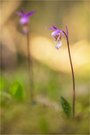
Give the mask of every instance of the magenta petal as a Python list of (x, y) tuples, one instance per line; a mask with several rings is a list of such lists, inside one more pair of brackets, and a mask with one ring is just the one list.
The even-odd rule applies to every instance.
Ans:
[(23, 17), (21, 17), (20, 20), (20, 24), (23, 25), (27, 24), (29, 22), (29, 18), (25, 16)]
[(54, 31), (58, 29), (59, 28), (54, 27), (56, 26), (51, 26), (53, 27), (47, 29), (51, 30), (55, 30)]
[(55, 26), (51, 26), (55, 29), (59, 29)]
[(60, 30), (59, 29), (55, 30), (54, 32), (52, 32), (51, 36), (55, 36), (59, 34), (60, 32)]
[(54, 30), (52, 27), (47, 29), (51, 30)]
[(36, 11), (32, 11), (30, 12), (29, 12), (25, 14), (27, 17), (32, 16), (35, 12)]

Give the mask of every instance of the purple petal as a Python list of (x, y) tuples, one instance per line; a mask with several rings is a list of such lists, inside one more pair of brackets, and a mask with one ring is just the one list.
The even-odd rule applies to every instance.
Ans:
[(51, 30), (57, 30), (58, 28), (54, 26), (53, 25), (52, 27), (47, 29)]
[(62, 42), (60, 40), (55, 47), (57, 49), (58, 49), (62, 46)]
[(29, 22), (29, 18), (25, 16), (23, 17), (21, 17), (20, 20), (20, 24), (23, 25), (27, 24)]
[(25, 14), (27, 17), (32, 16), (35, 12), (36, 11), (31, 11)]
[(59, 29), (55, 26), (51, 26), (56, 30)]
[(55, 36), (59, 34), (60, 32), (60, 30), (59, 29), (55, 30), (54, 32), (52, 32), (51, 36)]

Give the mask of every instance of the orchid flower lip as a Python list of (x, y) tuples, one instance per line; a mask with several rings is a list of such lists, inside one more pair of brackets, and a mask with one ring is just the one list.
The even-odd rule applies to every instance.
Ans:
[(26, 17), (22, 17), (20, 20), (20, 24), (24, 25), (28, 23), (29, 22), (29, 18)]
[(62, 46), (62, 41), (58, 41), (57, 46), (56, 44), (55, 48), (58, 49)]

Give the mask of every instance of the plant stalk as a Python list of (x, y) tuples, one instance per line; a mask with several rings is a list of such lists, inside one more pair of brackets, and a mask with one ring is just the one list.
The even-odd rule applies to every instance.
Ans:
[(71, 69), (72, 74), (73, 88), (73, 95), (72, 104), (72, 108), (73, 118), (75, 118), (75, 108), (76, 104), (75, 106), (76, 97), (75, 86), (75, 81), (74, 70), (72, 62), (71, 54), (70, 49), (69, 40), (67, 35), (64, 31), (65, 38), (66, 36), (68, 50), (69, 57)]
[(31, 104), (33, 101), (33, 85), (34, 87), (33, 82), (33, 72), (32, 67), (33, 69), (32, 60), (32, 59), (30, 51), (30, 44), (29, 35), (30, 35), (28, 31), (27, 36), (27, 46), (28, 60), (28, 73), (30, 86), (30, 94)]

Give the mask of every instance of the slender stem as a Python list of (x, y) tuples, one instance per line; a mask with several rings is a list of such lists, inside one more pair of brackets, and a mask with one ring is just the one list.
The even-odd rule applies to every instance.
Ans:
[(28, 73), (30, 84), (30, 92), (31, 104), (33, 101), (33, 75), (32, 64), (32, 60), (30, 52), (30, 44), (29, 40), (30, 42), (29, 37), (29, 31), (27, 34), (27, 45), (28, 59)]
[(72, 100), (72, 106), (73, 118), (75, 118), (75, 102), (76, 98), (75, 85), (75, 79), (73, 66), (72, 61), (70, 49), (69, 40), (67, 34), (63, 31), (64, 34), (67, 40), (67, 44), (69, 57), (71, 68), (72, 75), (73, 87), (73, 100), (72, 98), (73, 102)]

